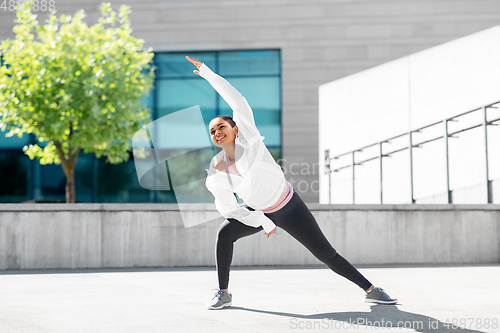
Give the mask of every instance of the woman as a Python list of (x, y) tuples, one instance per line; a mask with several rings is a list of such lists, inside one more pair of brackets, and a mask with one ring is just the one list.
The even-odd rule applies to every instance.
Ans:
[[(226, 219), (219, 228), (216, 247), (216, 259), (219, 287), (212, 300), (207, 305), (208, 309), (220, 309), (232, 305), (232, 294), (228, 292), (229, 272), (232, 258), (234, 242), (240, 238), (254, 234), (263, 230), (268, 238), (280, 227), (301, 243), (317, 258), (338, 274), (345, 277), (366, 291), (365, 302), (388, 304), (396, 304), (398, 299), (391, 299), (380, 287), (375, 287), (354, 267), (332, 247), (320, 229), (314, 217), (305, 204), (286, 179), (282, 171), (265, 146), (255, 124), (252, 111), (245, 98), (222, 77), (214, 73), (204, 63), (189, 57), (185, 57), (197, 67), (193, 72), (207, 80), (232, 108), (234, 117), (223, 115), (216, 116), (209, 122), (209, 130), (212, 142), (222, 149), (211, 161), (206, 182), (207, 189), (214, 195), (216, 208)], [(243, 200), (245, 205), (238, 205), (234, 192)]]

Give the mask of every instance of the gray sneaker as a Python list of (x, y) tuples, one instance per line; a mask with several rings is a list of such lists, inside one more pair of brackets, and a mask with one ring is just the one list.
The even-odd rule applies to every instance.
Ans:
[(215, 294), (211, 301), (207, 304), (207, 308), (210, 309), (221, 309), (225, 307), (228, 307), (232, 305), (232, 294), (228, 294), (227, 292), (222, 290), (218, 290)]
[(368, 303), (390, 304), (396, 304), (398, 300), (390, 298), (390, 297), (382, 288), (378, 287), (374, 287), (372, 290), (365, 295), (365, 302)]

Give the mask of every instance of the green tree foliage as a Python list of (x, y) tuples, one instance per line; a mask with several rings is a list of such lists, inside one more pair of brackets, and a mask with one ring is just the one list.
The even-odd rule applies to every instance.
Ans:
[[(61, 15), (58, 19), (53, 11), (43, 25), (39, 25), (35, 15), (27, 10), (18, 10), (14, 31), (16, 35), (15, 40), (4, 40), (0, 45), (4, 63), (0, 68), (0, 127), (3, 131), (8, 130), (7, 136), (17, 135), (21, 137), (23, 133), (33, 133), (40, 142), (46, 141), (47, 145), (42, 148), (36, 144), (27, 146), (22, 149), (31, 159), (39, 158), (41, 164), (61, 163), (66, 176), (66, 202), (75, 202), (74, 171), (79, 152), (93, 153), (99, 158), (104, 156), (109, 163), (119, 163), (128, 160), (131, 138), (140, 127), (151, 120), (151, 111), (139, 102), (151, 89), (154, 79), (153, 52), (143, 49), (144, 40), (133, 38), (128, 16), (131, 11), (128, 6), (121, 6), (118, 14), (112, 10), (110, 3), (102, 3), (101, 9), (102, 16), (97, 24), (89, 27), (81, 20), (85, 17), (84, 11), (79, 9), (74, 16)], [(115, 28), (118, 19), (120, 24)]]

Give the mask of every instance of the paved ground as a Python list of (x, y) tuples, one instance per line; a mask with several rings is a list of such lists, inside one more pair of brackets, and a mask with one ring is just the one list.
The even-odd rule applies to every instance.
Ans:
[[(394, 306), (365, 304), (363, 299), (364, 291), (325, 268), (293, 268), (259, 267), (232, 269), (230, 290), (233, 294), (233, 307), (222, 310), (205, 310), (205, 304), (211, 297), (217, 285), (215, 268), (51, 271), (0, 271), (0, 332), (208, 332), (281, 332), (298, 331), (375, 332), (500, 332), (500, 265), (487, 266), (445, 267), (386, 267), (360, 268), (361, 272), (374, 284), (384, 287), (391, 296), (399, 298), (399, 304)], [(466, 329), (455, 329), (445, 324), (453, 321)]]

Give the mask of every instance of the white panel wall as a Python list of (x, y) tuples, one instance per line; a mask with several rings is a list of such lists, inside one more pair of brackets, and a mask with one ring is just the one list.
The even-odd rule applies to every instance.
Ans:
[(453, 116), (458, 112), (473, 109), (480, 105), (499, 101), (500, 73), (500, 25), (429, 49), (409, 56), (410, 74), (409, 88), (411, 92), (411, 119), (413, 127), (419, 127), (444, 118)]
[[(324, 172), (324, 150), (329, 149), (332, 156), (353, 150), (490, 103), (500, 101), (500, 25), (390, 62), (371, 69), (319, 86), (319, 103), (320, 203), (328, 203), (328, 177)], [(484, 131), (480, 128), (460, 135), (460, 139), (450, 139), (450, 187), (458, 193), (464, 188), (479, 185), (486, 182), (484, 144)], [(414, 150), (414, 199), (429, 202), (429, 197), (434, 197), (435, 202), (444, 202), (446, 189), (444, 144), (442, 140)], [(384, 160), (384, 203), (410, 202), (409, 153), (405, 151)], [(380, 203), (379, 166), (376, 161), (356, 168), (356, 203)], [(332, 175), (332, 203), (352, 203), (352, 174), (350, 168)], [(489, 127), (490, 179), (500, 177), (499, 130), (495, 127)], [(482, 115), (478, 112), (460, 119), (461, 124), (450, 123), (450, 131), (461, 125), (480, 123)], [(414, 135), (414, 142), (425, 139), (425, 135), (444, 132), (442, 128), (438, 126), (423, 133)], [(486, 191), (470, 196), (469, 203), (486, 203)], [(391, 149), (408, 144), (408, 137), (404, 137), (385, 147)], [(352, 157), (348, 156), (332, 163), (332, 168), (350, 163)], [(489, 118), (500, 116), (499, 109), (489, 109)], [(377, 153), (373, 150), (355, 154), (360, 158)], [(495, 202), (500, 199), (498, 192)]]

